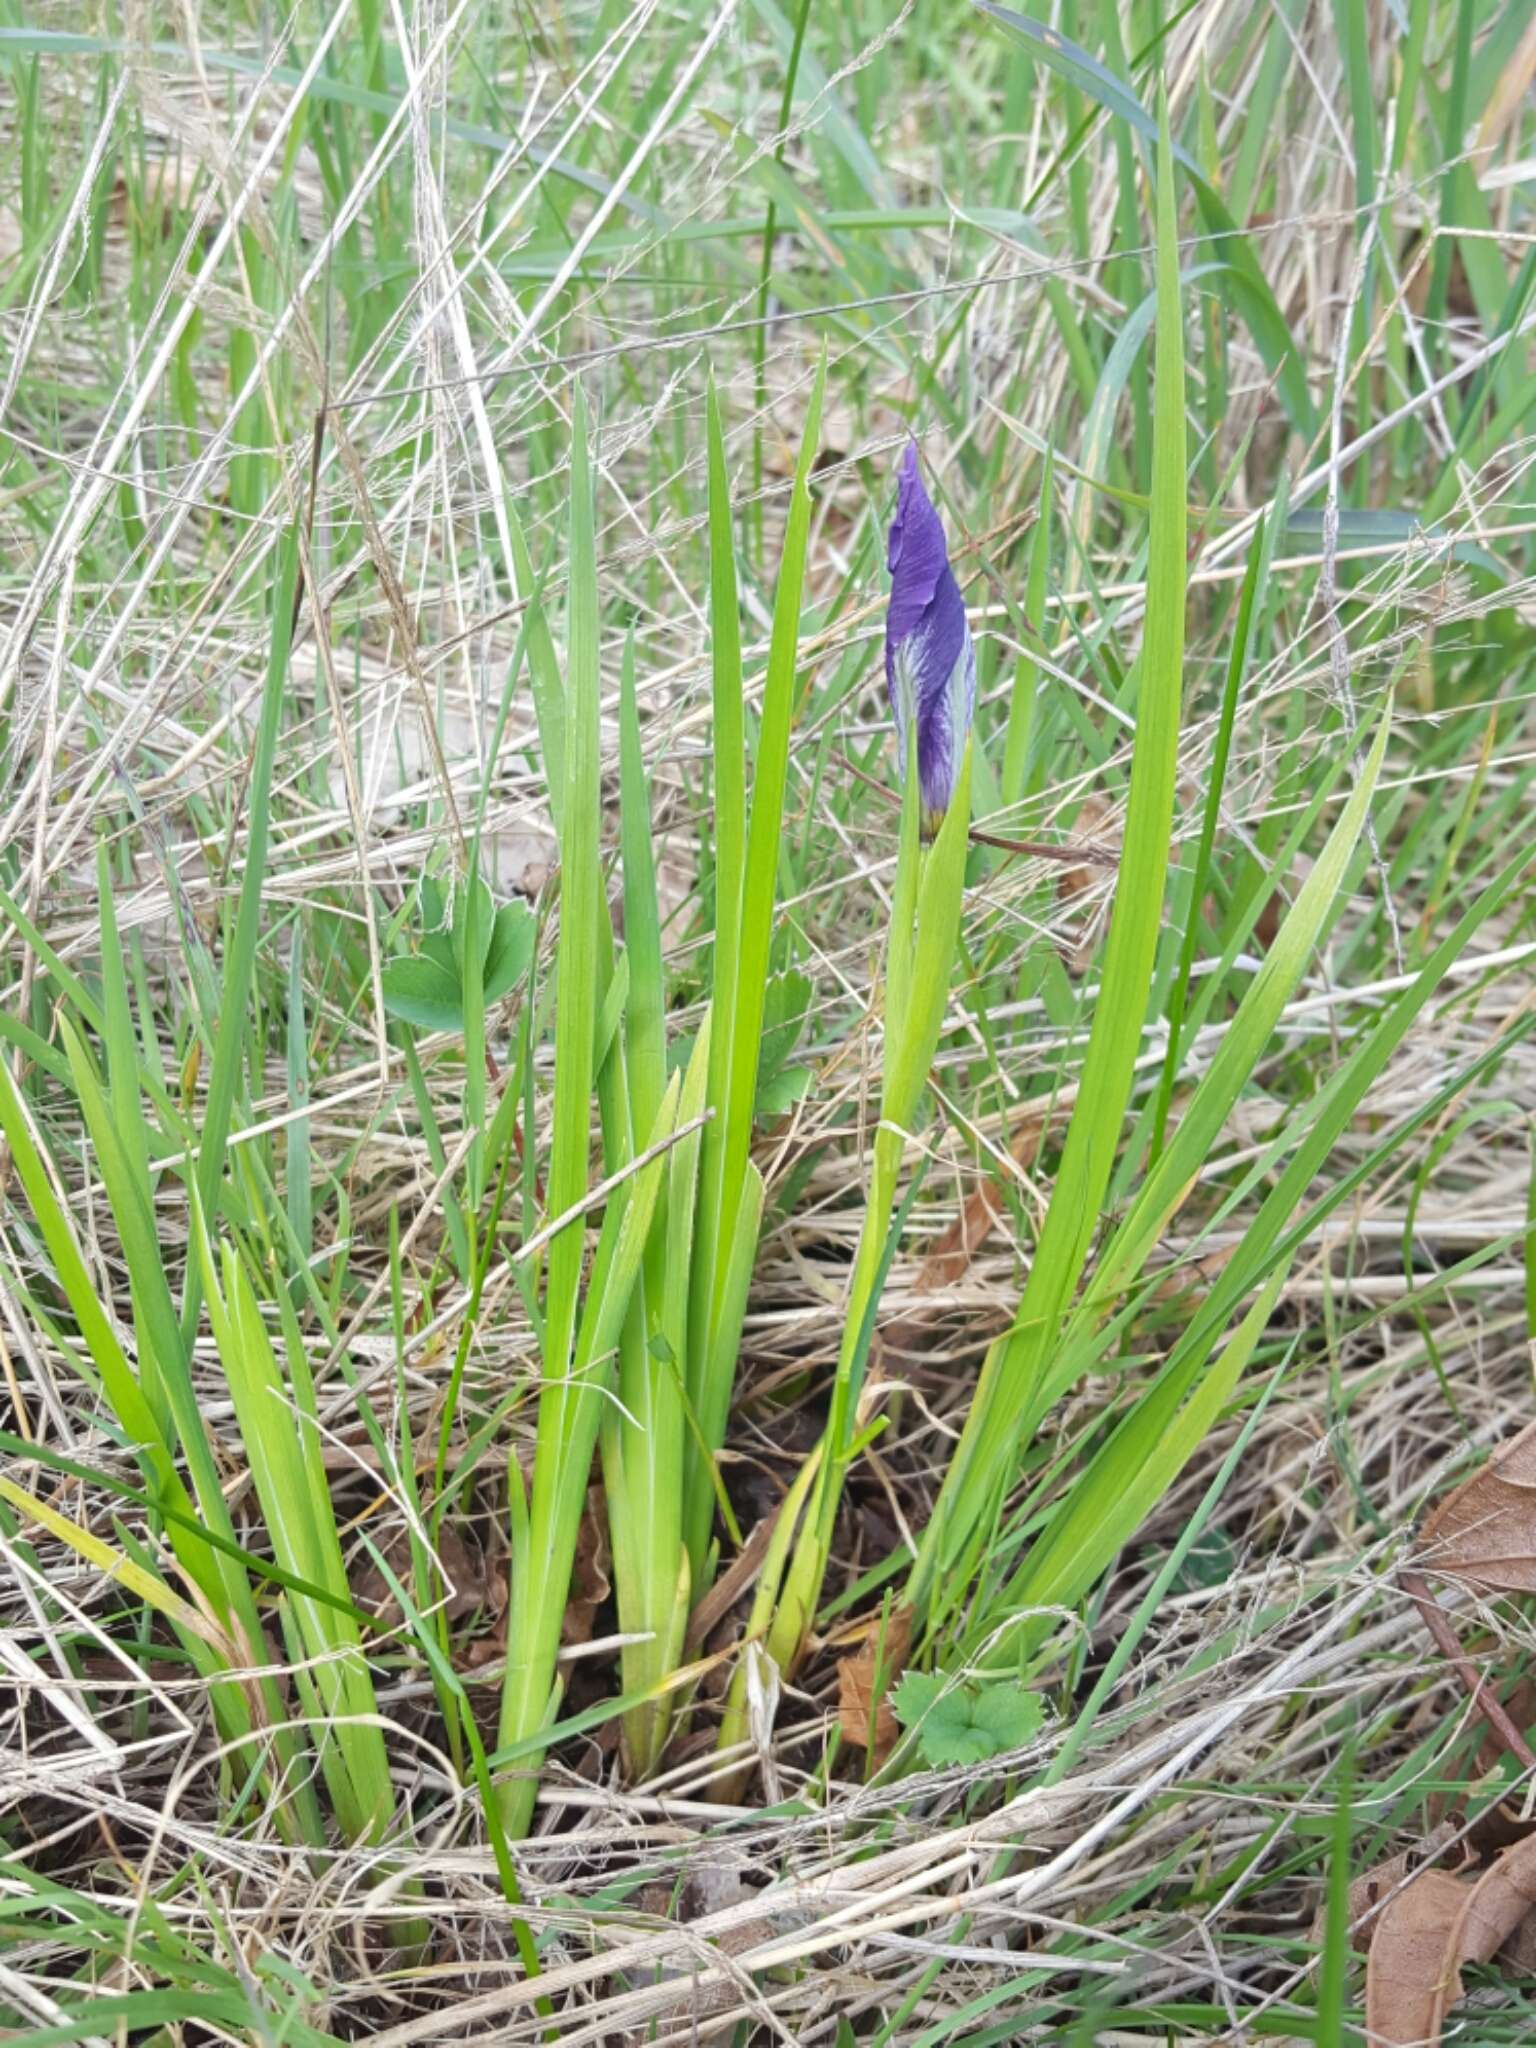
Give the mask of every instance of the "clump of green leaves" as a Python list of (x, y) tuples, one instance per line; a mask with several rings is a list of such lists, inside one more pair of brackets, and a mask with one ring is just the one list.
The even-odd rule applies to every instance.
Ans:
[(909, 1672), (905, 1674), (890, 1696), (893, 1709), (904, 1730), (915, 1735), (922, 1761), (932, 1767), (982, 1763), (1025, 1746), (1040, 1728), (1045, 1714), (1039, 1695), (1012, 1680), (1000, 1680), (977, 1685), (955, 1682), (941, 1673)]
[(446, 905), (442, 887), (433, 877), (422, 877), (417, 894), (420, 936), (413, 948), (400, 950), (383, 968), (382, 983), (385, 1007), (392, 1017), (423, 1030), (463, 1034), (466, 1015), (466, 962), (479, 950), (481, 1000), (486, 1006), (509, 994), (526, 973), (534, 951), (536, 920), (526, 905), (515, 900), (496, 906), (486, 882), (477, 875), (454, 888), (451, 905)]

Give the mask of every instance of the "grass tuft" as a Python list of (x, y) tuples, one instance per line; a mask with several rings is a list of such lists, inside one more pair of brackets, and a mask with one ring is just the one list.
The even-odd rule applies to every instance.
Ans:
[[(1530, 1418), (1536, 1277), (1531, 443), (1536, 40), (1526, 0), (1405, 0), (1401, 7), (754, 0), (500, 9), (203, 7), (133, 25), (0, 4), (0, 1288), (0, 2035), (23, 2044), (621, 2039), (866, 2044), (1354, 2039), (1366, 2004), (1354, 1881), (1392, 1859), (1455, 1883), (1524, 1812), (1525, 1771), (1398, 1583), (1430, 1501)], [(978, 660), (967, 782), (926, 846), (881, 672), (891, 494), (910, 440), (943, 521)], [(1534, 1674), (1522, 1603), (1442, 1587), (1442, 1621), (1516, 1720)], [(1491, 2048), (1532, 2035), (1527, 1989), (1496, 1959), (1454, 2020)]]

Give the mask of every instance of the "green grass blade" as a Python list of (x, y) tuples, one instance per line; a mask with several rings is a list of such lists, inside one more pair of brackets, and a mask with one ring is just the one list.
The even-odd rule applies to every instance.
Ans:
[[(1209, 1431), (1253, 1355), (1271, 1317), (1289, 1269), (1284, 1262), (1277, 1267), (1214, 1363), (1206, 1367), (1210, 1343), (1182, 1346), (1073, 1485), (1069, 1495), (999, 1604), (1017, 1610), (1071, 1605), (1083, 1596), (1158, 1504)], [(1012, 1638), (998, 1651), (1016, 1656), (1019, 1645)]]
[(665, 1088), (666, 1072), (663, 962), (652, 833), (649, 787), (643, 761), (635, 682), (633, 634), (626, 639), (621, 679), (620, 728), (621, 846), (623, 865), (624, 939), (629, 968), (625, 1024), (626, 1061), (632, 1128), (643, 1132), (653, 1127)]
[(312, 1414), (305, 1414), (304, 1389), (290, 1389), (281, 1372), (243, 1261), (232, 1245), (224, 1244), (221, 1276), (199, 1214), (194, 1220), (209, 1315), (237, 1416), (251, 1474), (278, 1562), (291, 1574), (324, 1585), (333, 1597), (322, 1604), (294, 1591), (283, 1596), (309, 1663), (309, 1675), (324, 1718), (315, 1732), (321, 1766), (338, 1820), (350, 1840), (377, 1839), (394, 1809), (388, 1757), (357, 1625), (351, 1616), (345, 1568)]
[(1189, 896), (1189, 905), (1174, 988), (1168, 1007), (1169, 1040), (1155, 1108), (1151, 1148), (1154, 1159), (1161, 1150), (1182, 1049), (1184, 1021), (1230, 753), (1236, 710), (1246, 669), (1256, 592), (1262, 587), (1274, 544), (1271, 522), (1262, 518), (1251, 544), (1238, 605)]
[[(1023, 795), (1040, 673), (1038, 665), (1026, 655), (1019, 658), (1010, 703), (1001, 786), (1002, 803), (1006, 807), (1017, 804)], [(1037, 519), (1031, 547), (1025, 610), (1026, 623), (1037, 644), (1044, 645), (1046, 600), (1049, 574), (1054, 493), (1054, 451), (1048, 449), (1043, 463)]]
[[(733, 557), (717, 414), (710, 444), (711, 488), (712, 629), (715, 645), (715, 713), (726, 725), (716, 733), (717, 834), (726, 826), (720, 858), (708, 1124), (703, 1141), (686, 1389), (703, 1441), (691, 1444), (685, 1491), (686, 1532), (694, 1592), (701, 1586), (715, 1498), (710, 1465), (724, 1437), (736, 1351), (733, 1279), (739, 1276), (744, 1205), (749, 1201), (749, 1160), (775, 908), (811, 510), (809, 479), (818, 448), (827, 365), (823, 356), (811, 391), (792, 488), (774, 608), (750, 811), (744, 843), (737, 840), (744, 806), (735, 784), (741, 689)], [(741, 889), (733, 888), (727, 866), (741, 843)]]
[[(502, 1748), (537, 1735), (553, 1717), (558, 1695), (556, 1674), (559, 1640), (593, 1455), (611, 1386), (614, 1355), (644, 1254), (666, 1158), (659, 1152), (609, 1199), (575, 1346), (567, 1371), (547, 1374), (540, 1396), (534, 1475), (525, 1513), (514, 1509), (508, 1635), (509, 1650), (503, 1689), (499, 1742)], [(509, 1834), (522, 1836), (532, 1820), (537, 1780), (530, 1773), (500, 1786), (501, 1813)], [(663, 1144), (675, 1122), (681, 1077), (674, 1075), (648, 1145)]]
[(1283, 1012), (1336, 913), (1368, 819), (1387, 744), (1389, 721), (1383, 712), (1368, 758), (1354, 790), (1248, 989), (1169, 1144), (1150, 1171), (1128, 1216), (1103, 1252), (1079, 1309), (1089, 1316), (1115, 1300), (1132, 1284), (1215, 1142), (1253, 1068), (1269, 1048)]
[[(823, 358), (809, 399), (793, 486), (774, 610), (743, 872), (739, 966), (729, 1037), (724, 1100), (718, 1107), (723, 1126), (717, 1242), (730, 1242), (751, 1138), (786, 786), (811, 505), (808, 479), (820, 444), (820, 418), (827, 370)], [(717, 1315), (723, 1275), (716, 1275)]]
[[(299, 563), (299, 528), (294, 524), (284, 542), (271, 610), (269, 651), (248, 792), (248, 827), (245, 860), (232, 941), (224, 963), (223, 987), (207, 1097), (199, 1138), (195, 1187), (208, 1216), (217, 1216), (227, 1141), (244, 1059), (249, 1022), (248, 1009), (262, 918), (270, 829), (272, 780), (287, 677)], [(188, 1343), (196, 1324), (201, 1278), (196, 1260), (188, 1260), (181, 1315), (183, 1337)]]
[[(313, 1252), (313, 1200), (310, 1116), (300, 1113), (288, 1124), (285, 1169), (286, 1216), (299, 1257), (307, 1265)], [(310, 1059), (305, 1013), (304, 982), (305, 953), (302, 922), (294, 926), (288, 985), (286, 1028), (286, 1055), (289, 1101), (296, 1110), (305, 1110), (310, 1096)], [(303, 1293), (302, 1275), (294, 1274), (293, 1294), (296, 1305)]]
[[(598, 619), (593, 495), (584, 398), (578, 385), (574, 401), (570, 525), (571, 577), (564, 794), (561, 810), (561, 891), (558, 941), (554, 1121), (547, 1195), (548, 1214), (558, 1217), (574, 1208), (586, 1194), (590, 1148), (589, 1129), (598, 984), (598, 921), (601, 911), (599, 864), (600, 801)], [(549, 1246), (545, 1344), (546, 1372), (559, 1377), (566, 1371), (575, 1334), (583, 1252), (582, 1231), (568, 1227)]]
[[(1230, 288), (1297, 431), (1309, 436), (1315, 427), (1315, 412), (1307, 386), (1304, 352), (1298, 347), (1254, 253), (1251, 242), (1191, 157), (1169, 141), (1174, 155), (1189, 176), (1215, 246), (1213, 252), (1232, 267)], [(1157, 141), (1162, 123), (1149, 115), (1130, 87), (1059, 31), (992, 0), (975, 0), (976, 6), (1026, 45), (1036, 61), (1067, 79), (1113, 117), (1124, 121), (1149, 141)]]
[(913, 1571), (912, 1598), (919, 1606), (935, 1589), (935, 1574), (963, 1569), (1019, 1456), (1018, 1427), (1042, 1379), (1049, 1350), (1083, 1268), (1115, 1161), (1148, 999), (1160, 930), (1172, 824), (1183, 664), (1186, 551), (1184, 375), (1172, 145), (1165, 106), (1161, 109), (1157, 211), (1158, 312), (1151, 526), (1136, 732), (1124, 848), (1083, 1079), (1049, 1207), (1014, 1327), (989, 1353), (967, 1423)]

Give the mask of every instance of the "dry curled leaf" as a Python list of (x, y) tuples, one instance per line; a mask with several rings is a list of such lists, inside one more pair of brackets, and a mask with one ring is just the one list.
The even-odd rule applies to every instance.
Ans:
[[(730, 2010), (740, 1994), (729, 1975), (704, 1987), (698, 1983), (701, 1963), (707, 1964), (712, 1953), (731, 1958), (771, 1939), (776, 1931), (773, 1920), (763, 1917), (738, 1922), (690, 1942), (685, 1934), (675, 1960), (653, 1964), (633, 1981), (647, 1985), (676, 1983), (680, 1989), (677, 1999), (655, 2009), (651, 2021), (657, 2026), (663, 2018), (697, 2027), (699, 2021)], [(749, 1858), (723, 1851), (710, 1853), (690, 1868), (680, 1884), (647, 1886), (641, 1894), (640, 1905), (659, 1922), (678, 1930), (691, 1930), (697, 1922), (728, 1913), (752, 1899), (761, 1886), (761, 1875)]]
[(1381, 2048), (1430, 2041), (1432, 2020), (1448, 1965), (1449, 1940), (1472, 1887), (1440, 1870), (1422, 1871), (1415, 1881), (1387, 1901), (1376, 1922), (1367, 1961), (1366, 2022), (1368, 2035)]
[[(1388, 1901), (1410, 1881), (1411, 1876), (1430, 1866), (1455, 1838), (1456, 1827), (1442, 1820), (1415, 1850), (1395, 1853), (1351, 1880), (1348, 1897), (1348, 1921), (1351, 1944), (1361, 1955), (1369, 1950), (1378, 1921)], [(1313, 1947), (1320, 1947), (1325, 1937), (1327, 1909), (1325, 1900), (1320, 1902), (1310, 1935)]]
[[(1510, 1797), (1482, 1808), (1463, 1831), (1467, 1847), (1481, 1856), (1490, 1856), (1536, 1831), (1536, 1819), (1528, 1814), (1523, 1784), (1515, 1786)], [(1518, 1680), (1502, 1703), (1509, 1720), (1521, 1731), (1536, 1732), (1536, 1680), (1527, 1677)], [(1502, 1772), (1509, 1753), (1496, 1733), (1491, 1728), (1484, 1733), (1478, 1752), (1476, 1767), (1483, 1779), (1491, 1781)]]
[[(466, 1543), (451, 1523), (445, 1520), (436, 1540), (435, 1555), (444, 1582), (443, 1603), (448, 1620), (457, 1620), (474, 1611), (484, 1599), (487, 1589), (483, 1558)], [(371, 1561), (354, 1576), (353, 1592), (356, 1603), (387, 1625), (398, 1625), (402, 1612), (383, 1571)], [(411, 1532), (401, 1525), (393, 1530), (379, 1548), (391, 1571), (403, 1583), (409, 1586), (412, 1567)]]
[[(1000, 1180), (987, 1179), (967, 1197), (955, 1222), (943, 1232), (926, 1254), (914, 1283), (913, 1292), (919, 1296), (942, 1292), (965, 1278), (973, 1259), (1006, 1209), (1006, 1197)], [(1032, 1113), (1021, 1119), (1010, 1140), (1011, 1156), (1026, 1170), (1032, 1165), (1051, 1120), (1051, 1113)]]
[(562, 1625), (562, 1644), (569, 1649), (592, 1640), (594, 1616), (610, 1591), (607, 1525), (600, 1490), (595, 1488), (589, 1494), (579, 1529), (570, 1593)]
[(1438, 2048), (1448, 2012), (1462, 1996), (1462, 1968), (1467, 1963), (1490, 1963), (1523, 1926), (1536, 1904), (1536, 1836), (1507, 1848), (1474, 1882), (1429, 1868), (1388, 1901), (1378, 1919), (1367, 1962), (1366, 2022), (1374, 2048)]
[(914, 1282), (913, 1293), (926, 1296), (952, 1287), (965, 1277), (974, 1258), (1004, 1211), (1006, 1197), (998, 1181), (990, 1179), (983, 1181), (964, 1201), (955, 1222), (942, 1233), (926, 1256)]
[(712, 1632), (757, 1579), (767, 1554), (778, 1518), (777, 1511), (761, 1518), (755, 1525), (742, 1548), (720, 1574), (691, 1612), (684, 1647), (689, 1655), (697, 1654), (706, 1644)]
[(1489, 1462), (1442, 1501), (1425, 1522), (1422, 1534), (1423, 1561), (1435, 1571), (1489, 1591), (1536, 1592), (1536, 1423), (1494, 1452)]
[(1489, 1961), (1496, 1957), (1536, 1907), (1536, 1837), (1525, 1838), (1502, 1852), (1475, 1883), (1465, 1909), (1461, 1938), (1462, 1956), (1466, 1961)]
[(902, 1605), (886, 1619), (880, 1616), (872, 1623), (861, 1647), (838, 1662), (839, 1721), (843, 1737), (861, 1751), (870, 1750), (875, 1769), (885, 1762), (899, 1738), (900, 1727), (890, 1703), (889, 1691), (904, 1669), (912, 1632), (912, 1609)]
[[(1113, 816), (1110, 804), (1096, 793), (1089, 793), (1084, 799), (1073, 825), (1074, 839), (1102, 842), (1119, 848), (1108, 832)], [(1057, 896), (1062, 905), (1069, 904), (1102, 881), (1104, 871), (1096, 863), (1085, 862), (1081, 864), (1062, 867), (1057, 878)]]

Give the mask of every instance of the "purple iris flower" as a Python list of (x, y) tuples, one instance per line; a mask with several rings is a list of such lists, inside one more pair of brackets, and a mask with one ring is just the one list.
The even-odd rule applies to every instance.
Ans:
[(885, 668), (904, 774), (907, 766), (909, 726), (915, 719), (917, 762), (925, 835), (933, 836), (952, 799), (973, 714), (975, 693), (975, 654), (960, 590), (950, 565), (942, 522), (921, 481), (916, 444), (909, 442), (899, 475), (897, 510), (888, 535), (888, 566), (892, 579), (885, 636)]

